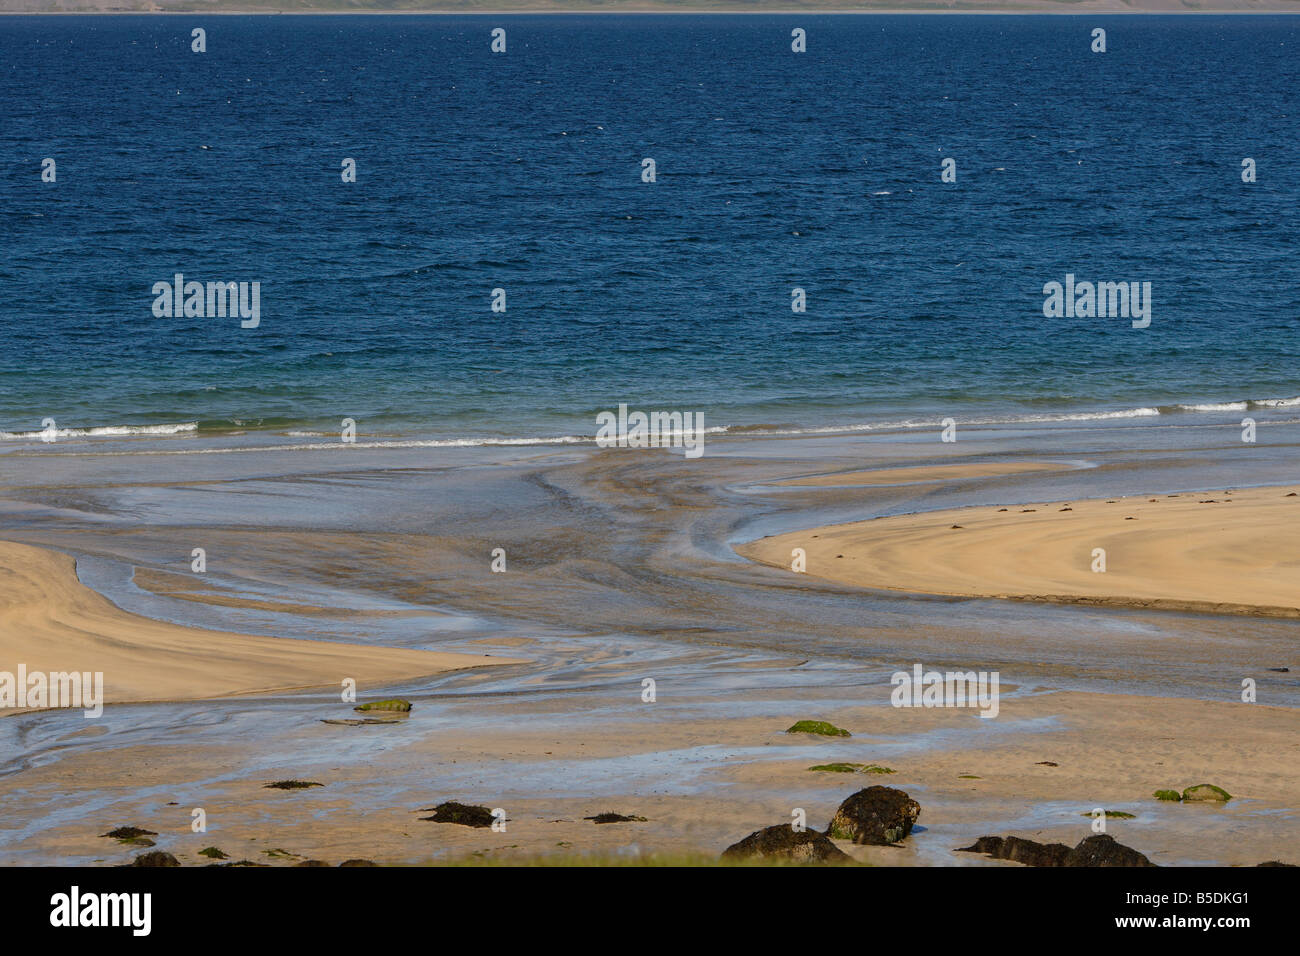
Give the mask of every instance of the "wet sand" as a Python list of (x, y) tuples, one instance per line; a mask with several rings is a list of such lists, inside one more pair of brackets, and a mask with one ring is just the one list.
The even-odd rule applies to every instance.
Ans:
[(979, 478), (1067, 470), (1070, 465), (1045, 462), (1005, 461), (947, 465), (933, 465), (876, 469), (803, 477), (774, 483), (783, 486), (855, 486), (862, 487), (928, 483), (967, 478)]
[[(802, 807), (818, 827), (853, 790), (880, 783), (906, 790), (923, 805), (920, 827), (900, 848), (851, 848), (861, 860), (898, 865), (1006, 865), (951, 851), (987, 834), (1076, 842), (1088, 833), (1094, 806), (1137, 814), (1109, 832), (1162, 864), (1300, 862), (1294, 620), (947, 597), (874, 589), (745, 559), (748, 541), (856, 522), (883, 526), (908, 514), (971, 509), (1009, 521), (1010, 503), (1052, 501), (1090, 512), (1148, 503), (1152, 523), (1166, 502), (1103, 503), (1141, 490), (1177, 494), (1242, 475), (1234, 429), (967, 431), (959, 448), (911, 435), (717, 441), (695, 462), (660, 451), (415, 449), (187, 454), (188, 441), (158, 442), (162, 459), (131, 443), (11, 452), (0, 497), (0, 537), (41, 548), (66, 573), (75, 554), (81, 587), (108, 607), (82, 623), (117, 619), (169, 630), (159, 661), (184, 668), (190, 653), (213, 654), (213, 675), (229, 674), (226, 638), (259, 642), (258, 655), (308, 639), (364, 662), (432, 655), (521, 664), (419, 672), (400, 666), (375, 693), (411, 699), (411, 715), (381, 727), (322, 723), (355, 716), (334, 690), (138, 704), (114, 691), (100, 720), (61, 710), (0, 719), (0, 822), (9, 832), (2, 863), (121, 863), (140, 851), (98, 836), (121, 824), (158, 830), (157, 846), (194, 865), (203, 846), (278, 866), (303, 858), (409, 863), (601, 854), (623, 860), (667, 853), (713, 858), (726, 846)], [(889, 707), (889, 674), (914, 665), (1000, 671), (1003, 695), (997, 719), (980, 719), (972, 710)], [(1277, 427), (1251, 455), (1251, 477), (1278, 486), (1292, 475), (1300, 427)], [(443, 799), (505, 808), (510, 820), (504, 834), (418, 820)], [(1202, 783), (1224, 786), (1235, 798), (1223, 807), (1161, 804), (1150, 793)], [(854, 735), (826, 741), (781, 733), (803, 718), (829, 719)], [(839, 761), (885, 764), (892, 775), (812, 773), (810, 765)], [(844, 474), (905, 469), (920, 481), (843, 483)], [(322, 787), (283, 793), (263, 786), (286, 777), (322, 782)], [(649, 821), (599, 826), (582, 818), (610, 810)], [(191, 547), (208, 548), (208, 574), (187, 572)], [(1183, 507), (1221, 514), (1250, 500), (1234, 488), (1233, 502)], [(1244, 677), (1258, 682), (1258, 704), (1239, 700)], [(207, 833), (189, 831), (195, 807), (208, 813)], [(489, 569), (496, 547), (509, 555), (506, 574)], [(642, 701), (645, 679), (657, 681), (657, 701)], [(824, 484), (787, 484), (808, 475), (832, 478)]]
[[(486, 703), (497, 719), (487, 728), (450, 727), (429, 716), (423, 729), (323, 726), (318, 719), (339, 709), (324, 702), (275, 713), (284, 734), (283, 747), (305, 756), (251, 769), (238, 740), (221, 746), (151, 745), (82, 751), (23, 773), (23, 800), (52, 801), (66, 812), (15, 836), (7, 852), (48, 861), (127, 862), (140, 850), (99, 836), (116, 826), (133, 825), (156, 831), (155, 843), (188, 865), (208, 862), (197, 851), (214, 845), (232, 857), (279, 866), (314, 858), (334, 864), (357, 857), (392, 865), (521, 859), (550, 855), (647, 860), (657, 855), (713, 857), (754, 830), (790, 820), (793, 808), (805, 809), (810, 826), (824, 828), (841, 800), (859, 788), (879, 784), (903, 788), (923, 806), (918, 831), (899, 847), (840, 846), (859, 860), (880, 865), (1008, 865), (953, 851), (984, 835), (1013, 835), (1073, 845), (1090, 834), (1093, 808), (1133, 813), (1134, 820), (1109, 820), (1107, 832), (1163, 865), (1252, 865), (1272, 859), (1300, 860), (1300, 837), (1291, 814), (1300, 774), (1293, 710), (1259, 705), (1068, 693), (1008, 696), (997, 722), (954, 710), (911, 710), (816, 701), (817, 692), (787, 699), (768, 716), (701, 719), (694, 705), (639, 702), (632, 683), (621, 700), (609, 693), (524, 706)], [(505, 832), (423, 821), (429, 808), (448, 799), (506, 810)], [(1224, 787), (1235, 797), (1225, 805), (1163, 803), (1151, 794), (1208, 782)], [(852, 730), (852, 738), (831, 740), (782, 732), (794, 719), (812, 715)], [(893, 774), (833, 773), (807, 769), (839, 760), (892, 768)], [(319, 782), (322, 787), (299, 791), (268, 790), (264, 784), (284, 776)], [(598, 825), (584, 818), (607, 812), (646, 817), (647, 821)], [(331, 744), (343, 752), (362, 745), (370, 755), (364, 764), (328, 751)], [(205, 809), (208, 831), (190, 832), (192, 809)], [(876, 685), (863, 696), (886, 701), (889, 685)], [(85, 793), (81, 781), (97, 781), (101, 792)], [(4, 780), (7, 800), (16, 780)]]

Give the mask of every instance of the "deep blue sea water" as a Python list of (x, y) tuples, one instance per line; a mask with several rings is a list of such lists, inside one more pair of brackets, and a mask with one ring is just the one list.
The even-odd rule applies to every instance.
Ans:
[[(770, 424), (801, 428), (923, 421), (1136, 414), (1135, 422), (1188, 405), (1300, 397), (1300, 292), (1297, 288), (1300, 19), (1291, 17), (679, 16), (214, 17), (2, 17), (0, 26), (0, 431), (36, 431), (47, 416), (71, 428), (196, 422), (205, 428), (334, 429), (348, 416), (365, 432), (464, 438), (593, 434), (595, 412), (617, 406), (702, 411), (709, 426)], [(193, 280), (261, 282), (261, 326), (248, 330), (231, 318), (155, 318), (152, 285), (178, 272)], [(1126, 318), (1044, 318), (1043, 283), (1079, 279), (1152, 282), (1152, 325), (1134, 330)], [(492, 27), (507, 28), (507, 53), (488, 50)], [(790, 52), (791, 28), (808, 30), (808, 52)], [(191, 28), (207, 29), (207, 53), (191, 53)], [(1108, 52), (1090, 52), (1090, 31), (1107, 29)], [(940, 182), (942, 158), (957, 160), (957, 183)], [(808, 291), (807, 313), (791, 312), (793, 286)], [(642, 158), (657, 161), (657, 183), (641, 182)], [(57, 160), (57, 183), (41, 182), (43, 158)], [(341, 182), (343, 158), (356, 158), (357, 182)], [(1241, 182), (1244, 157), (1257, 161), (1258, 182)], [(506, 289), (506, 313), (489, 308), (496, 287)]]

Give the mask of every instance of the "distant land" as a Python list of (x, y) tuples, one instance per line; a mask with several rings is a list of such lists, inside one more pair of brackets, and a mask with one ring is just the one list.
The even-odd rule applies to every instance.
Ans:
[(418, 13), (500, 13), (619, 12), (772, 13), (792, 12), (1036, 13), (1112, 14), (1135, 13), (1300, 13), (1300, 0), (769, 0), (631, 0), (415, 0), (0, 0), (0, 14), (7, 13)]

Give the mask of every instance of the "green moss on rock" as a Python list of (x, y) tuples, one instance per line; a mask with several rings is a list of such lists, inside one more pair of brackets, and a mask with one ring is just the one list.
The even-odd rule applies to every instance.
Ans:
[[(1135, 819), (1135, 815), (1128, 812), (1103, 810), (1103, 817), (1111, 819)], [(1095, 815), (1091, 812), (1085, 812), (1080, 816), (1091, 817)]]
[(1157, 800), (1173, 802), (1178, 802), (1182, 800), (1182, 794), (1176, 790), (1165, 789), (1155, 790), (1153, 795)]
[(844, 737), (852, 736), (849, 732), (826, 721), (810, 720), (802, 720), (797, 722), (784, 732), (789, 733), (805, 733), (823, 736)]
[(1182, 794), (1183, 801), (1215, 802), (1226, 802), (1232, 799), (1231, 795), (1225, 790), (1217, 786), (1208, 784), (1200, 784), (1185, 789)]
[(354, 711), (363, 712), (375, 711), (407, 713), (411, 710), (411, 703), (404, 699), (391, 699), (374, 702), (370, 702), (354, 707)]

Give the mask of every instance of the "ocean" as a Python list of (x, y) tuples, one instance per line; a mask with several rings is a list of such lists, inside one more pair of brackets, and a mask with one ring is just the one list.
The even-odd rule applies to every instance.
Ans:
[[(412, 16), (185, 16), (0, 17), (0, 220), (0, 439), (22, 445), (52, 427), (63, 438), (144, 434), (227, 442), (334, 440), (345, 417), (368, 439), (461, 443), (572, 440), (594, 435), (596, 414), (618, 406), (697, 411), (711, 430), (795, 432), (933, 427), (946, 416), (960, 422), (1104, 422), (1296, 420), (1300, 300), (1291, 259), (1300, 243), (1295, 167), (1298, 21), (1291, 17), (680, 15)], [(260, 322), (244, 329), (238, 316), (155, 316), (156, 282), (259, 282)], [(1118, 316), (1045, 316), (1045, 284), (1079, 281), (1149, 284), (1149, 326)], [(492, 28), (506, 29), (506, 52), (490, 51)], [(807, 52), (791, 51), (793, 29), (806, 30)], [(1091, 52), (1096, 27), (1107, 31), (1106, 53)], [(205, 29), (206, 52), (191, 51), (193, 28)], [(806, 311), (792, 310), (792, 289), (804, 289)], [(956, 182), (941, 180), (944, 159), (955, 161)], [(1254, 160), (1255, 182), (1243, 182), (1243, 159)], [(45, 158), (55, 160), (55, 182), (41, 178)]]

